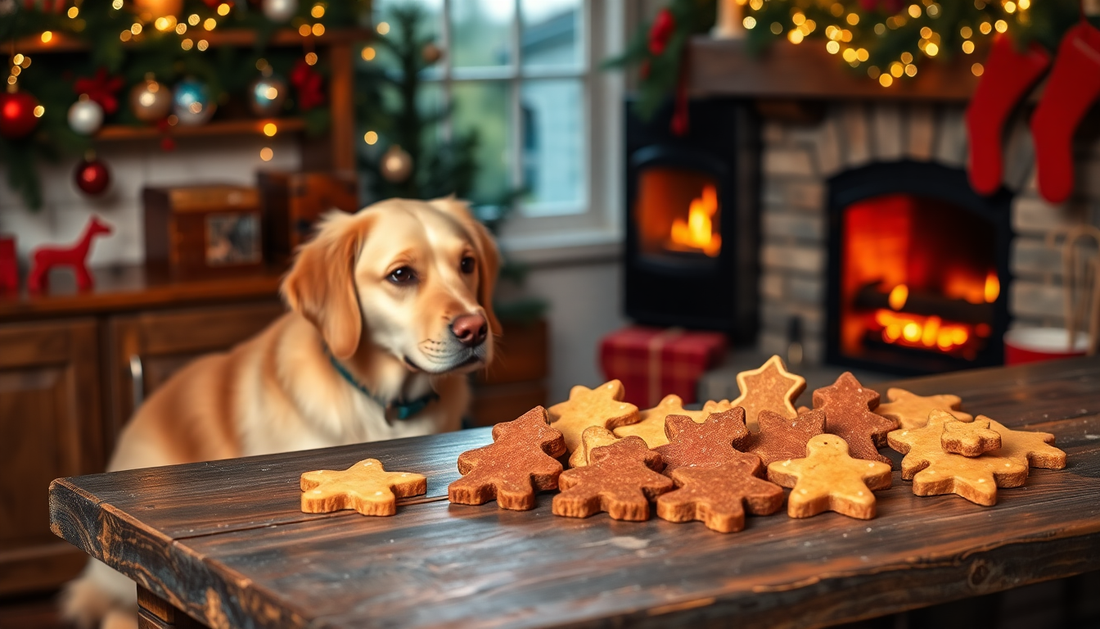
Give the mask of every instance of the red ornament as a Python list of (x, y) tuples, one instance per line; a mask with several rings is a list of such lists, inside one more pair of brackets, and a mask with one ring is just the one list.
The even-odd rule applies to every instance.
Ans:
[(19, 287), (18, 276), (18, 271), (15, 242), (15, 236), (6, 236), (0, 235), (0, 292), (6, 290), (17, 291)]
[(77, 166), (74, 175), (76, 185), (85, 194), (94, 196), (103, 193), (109, 186), (111, 178), (108, 168), (102, 161), (92, 158), (84, 161)]
[(80, 239), (71, 246), (66, 248), (48, 246), (41, 247), (32, 254), (33, 265), (28, 278), (28, 289), (32, 292), (41, 292), (47, 285), (49, 271), (53, 266), (71, 266), (75, 274), (78, 288), (83, 291), (92, 287), (93, 281), (85, 264), (94, 237), (100, 234), (112, 234), (111, 226), (94, 215), (89, 221)]
[(664, 51), (676, 28), (675, 19), (673, 15), (669, 9), (664, 8), (656, 16), (649, 32), (648, 46), (652, 55), (659, 55)]
[(86, 94), (93, 101), (99, 104), (107, 115), (115, 114), (119, 107), (117, 93), (124, 85), (124, 80), (120, 76), (108, 77), (105, 68), (100, 68), (94, 77), (77, 79), (74, 83), (74, 91), (77, 95)]
[(17, 139), (27, 136), (35, 130), (38, 124), (38, 119), (35, 115), (34, 110), (39, 105), (37, 100), (27, 92), (14, 92), (0, 96), (0, 135), (8, 139)]
[(303, 60), (299, 60), (290, 73), (290, 83), (296, 88), (298, 105), (302, 111), (307, 111), (325, 103), (325, 96), (322, 89), (323, 79), (317, 71)]

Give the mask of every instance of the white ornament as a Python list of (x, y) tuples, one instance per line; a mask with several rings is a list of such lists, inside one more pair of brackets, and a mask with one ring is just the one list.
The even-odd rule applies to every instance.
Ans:
[(74, 132), (83, 135), (91, 135), (95, 133), (102, 127), (104, 112), (101, 106), (96, 102), (92, 100), (85, 94), (81, 94), (79, 99), (69, 108), (67, 117), (69, 125)]
[(263, 0), (262, 9), (263, 13), (267, 19), (276, 22), (286, 22), (297, 13), (298, 7), (298, 0)]

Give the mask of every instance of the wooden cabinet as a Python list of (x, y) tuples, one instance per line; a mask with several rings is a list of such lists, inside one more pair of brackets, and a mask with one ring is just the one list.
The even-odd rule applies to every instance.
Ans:
[(0, 325), (0, 596), (54, 586), (75, 576), (86, 560), (85, 554), (50, 533), (47, 490), (53, 478), (99, 472), (104, 465), (97, 322), (89, 317), (43, 322)]

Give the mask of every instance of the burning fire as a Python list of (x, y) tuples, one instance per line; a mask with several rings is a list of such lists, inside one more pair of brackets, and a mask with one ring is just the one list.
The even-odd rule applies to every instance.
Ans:
[(994, 303), (998, 297), (1000, 292), (1000, 284), (999, 279), (995, 271), (990, 271), (986, 278), (984, 289), (984, 296), (986, 303)]
[(971, 325), (943, 321), (940, 317), (935, 315), (926, 317), (904, 313), (899, 313), (884, 309), (880, 309), (875, 312), (875, 322), (882, 327), (882, 340), (888, 343), (906, 345), (912, 347), (937, 348), (945, 353), (965, 345), (973, 336), (984, 337), (990, 335), (990, 328), (988, 324)]
[(691, 201), (687, 220), (678, 217), (672, 225), (670, 239), (674, 249), (687, 250), (702, 250), (708, 257), (716, 257), (721, 249), (721, 235), (714, 233), (713, 217), (718, 212), (718, 202), (715, 185), (704, 185), (701, 196)]

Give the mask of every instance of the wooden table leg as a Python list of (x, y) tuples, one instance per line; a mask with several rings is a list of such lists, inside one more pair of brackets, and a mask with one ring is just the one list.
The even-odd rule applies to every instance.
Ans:
[(138, 629), (207, 629), (206, 625), (195, 620), (162, 598), (138, 584)]

